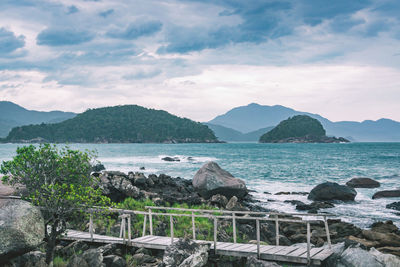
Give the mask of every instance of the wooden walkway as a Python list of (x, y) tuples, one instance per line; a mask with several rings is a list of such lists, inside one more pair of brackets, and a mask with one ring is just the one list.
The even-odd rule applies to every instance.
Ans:
[[(63, 239), (68, 240), (79, 240), (100, 243), (110, 243), (123, 244), (136, 247), (142, 247), (152, 249), (164, 250), (173, 242), (178, 241), (178, 238), (148, 235), (133, 239), (129, 241), (126, 239), (95, 234), (91, 237), (90, 233), (72, 230), (68, 230)], [(307, 253), (307, 247), (285, 246), (260, 245), (259, 250), (260, 250), (259, 257), (260, 259), (267, 260), (287, 262), (304, 264), (308, 264)], [(213, 241), (194, 240), (198, 243), (210, 243), (210, 250), (215, 253), (221, 255), (241, 257), (258, 256), (257, 249), (258, 251), (257, 244), (229, 243), (231, 242), (217, 242), (217, 251), (215, 251)], [(321, 265), (322, 261), (331, 255), (332, 251), (328, 249), (318, 248), (311, 248), (310, 253), (311, 265)]]

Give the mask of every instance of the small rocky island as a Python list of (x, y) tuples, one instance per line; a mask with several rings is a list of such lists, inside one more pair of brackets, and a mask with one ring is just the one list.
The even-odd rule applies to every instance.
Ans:
[(259, 142), (262, 143), (340, 143), (348, 142), (350, 141), (340, 136), (339, 138), (326, 136), (326, 132), (321, 123), (316, 119), (310, 117), (306, 115), (297, 115), (280, 122), (277, 126), (268, 132), (261, 136)]

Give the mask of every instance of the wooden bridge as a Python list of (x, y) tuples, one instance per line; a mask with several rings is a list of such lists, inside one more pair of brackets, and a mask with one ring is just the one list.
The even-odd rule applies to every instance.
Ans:
[[(119, 212), (121, 220), (120, 236), (117, 237), (95, 234), (93, 227), (93, 215), (95, 209), (90, 210), (89, 232), (85, 232), (73, 230), (68, 230), (62, 239), (69, 240), (81, 240), (90, 242), (123, 244), (131, 246), (162, 250), (179, 239), (174, 236), (174, 217), (191, 217), (192, 225), (192, 240), (198, 243), (210, 243), (210, 250), (217, 254), (221, 255), (242, 257), (255, 256), (259, 259), (311, 265), (321, 265), (322, 262), (333, 253), (330, 248), (331, 244), (327, 217), (333, 215), (325, 214), (308, 214), (292, 213), (290, 214), (240, 211), (214, 210), (188, 209), (179, 208), (146, 206), (147, 211), (139, 211), (116, 209), (109, 209), (110, 212)], [(306, 224), (307, 232), (307, 247), (295, 246), (279, 246), (279, 222), (297, 223)], [(256, 225), (256, 242), (249, 244), (237, 243), (237, 220), (254, 220)], [(325, 224), (326, 236), (329, 248), (312, 248), (310, 240), (311, 238), (311, 223), (320, 222), (322, 220)], [(210, 241), (200, 240), (196, 239), (196, 229), (195, 222), (196, 218), (207, 218), (213, 220), (214, 226), (213, 232), (214, 240)], [(275, 245), (264, 245), (260, 238), (260, 223), (267, 221), (274, 221), (276, 230), (275, 235)], [(218, 230), (218, 220), (232, 220), (233, 232), (233, 242), (220, 242), (217, 240)], [(165, 216), (169, 217), (170, 231), (170, 236), (156, 236), (153, 232), (153, 216)], [(136, 215), (144, 215), (142, 236), (137, 238), (132, 238), (131, 233), (131, 216)], [(290, 219), (286, 217), (289, 215), (318, 218), (313, 220), (303, 219)]]

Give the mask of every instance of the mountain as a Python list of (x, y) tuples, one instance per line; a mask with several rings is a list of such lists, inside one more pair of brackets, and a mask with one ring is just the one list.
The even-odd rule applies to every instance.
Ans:
[(367, 120), (362, 122), (348, 121), (333, 122), (319, 115), (306, 112), (297, 111), (293, 109), (278, 105), (272, 106), (265, 106), (253, 103), (246, 106), (237, 107), (217, 117), (207, 123), (223, 126), (243, 133), (258, 130), (267, 126), (276, 126), (281, 121), (296, 115), (307, 115), (320, 121), (325, 129), (328, 136), (342, 136), (348, 139), (360, 142), (400, 142), (400, 122), (395, 121), (388, 119), (382, 119), (375, 121)]
[(0, 137), (5, 137), (10, 131), (13, 127), (32, 124), (49, 123), (53, 123), (60, 122), (72, 118), (76, 116), (76, 114), (71, 112), (53, 111), (47, 112), (28, 110), (18, 105), (8, 101), (0, 101)]
[(343, 138), (327, 137), (326, 132), (322, 125), (318, 120), (306, 115), (296, 115), (280, 122), (276, 127), (261, 136), (259, 141), (262, 143), (332, 143), (347, 142), (349, 141)]
[(108, 107), (88, 110), (71, 119), (59, 123), (31, 125), (13, 128), (9, 134), (3, 141), (10, 142), (43, 141), (50, 142), (103, 143), (161, 143), (166, 142), (171, 143), (218, 142), (214, 134), (206, 125), (172, 115), (165, 111), (150, 109), (135, 105), (126, 105), (122, 106)]
[(273, 126), (259, 129), (259, 130), (254, 131), (246, 133), (243, 133), (233, 129), (219, 125), (208, 123), (203, 123), (206, 125), (212, 130), (218, 139), (222, 141), (233, 142), (239, 142), (248, 141), (257, 142), (259, 139), (261, 135), (262, 135), (273, 128), (275, 128)]

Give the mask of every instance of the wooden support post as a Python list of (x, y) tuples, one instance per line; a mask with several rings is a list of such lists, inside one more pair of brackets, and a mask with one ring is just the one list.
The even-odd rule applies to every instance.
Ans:
[(90, 238), (92, 242), (93, 240), (93, 214), (94, 213), (90, 212), (90, 217), (89, 226)]
[(130, 245), (131, 242), (131, 216), (129, 213), (128, 218), (128, 239)]
[(194, 212), (190, 213), (192, 214), (192, 228), (193, 236), (193, 240), (196, 240), (196, 236), (195, 221)]
[(310, 228), (310, 224), (311, 223), (307, 222), (307, 261), (309, 266), (311, 263), (310, 255), (311, 245), (310, 241), (311, 237)]
[(174, 236), (174, 231), (173, 222), (173, 218), (171, 214), (170, 216), (170, 224), (171, 238), (171, 244), (173, 244)]
[(126, 227), (126, 220), (124, 215), (119, 216), (121, 217), (120, 235), (120, 238), (123, 238), (123, 242), (125, 243), (125, 239)]
[(276, 215), (275, 218), (276, 236), (276, 245), (279, 246), (279, 224), (278, 215)]
[(331, 248), (331, 242), (329, 229), (328, 225), (327, 218), (326, 216), (323, 217), (324, 219), (325, 228), (326, 232), (327, 240), (329, 248), (330, 250)]
[(216, 255), (217, 253), (217, 219), (214, 215), (214, 251)]
[(153, 226), (152, 215), (152, 211), (150, 207), (149, 210), (149, 221), (150, 231), (150, 235), (153, 235)]
[(260, 224), (259, 219), (256, 219), (256, 227), (257, 243), (257, 256), (259, 260), (260, 258)]
[(146, 225), (147, 217), (145, 214), (144, 216), (143, 231), (142, 237), (143, 236), (145, 236), (146, 232)]
[(237, 242), (236, 231), (236, 221), (235, 214), (233, 211), (232, 215), (232, 219), (233, 233), (233, 242), (235, 243)]

